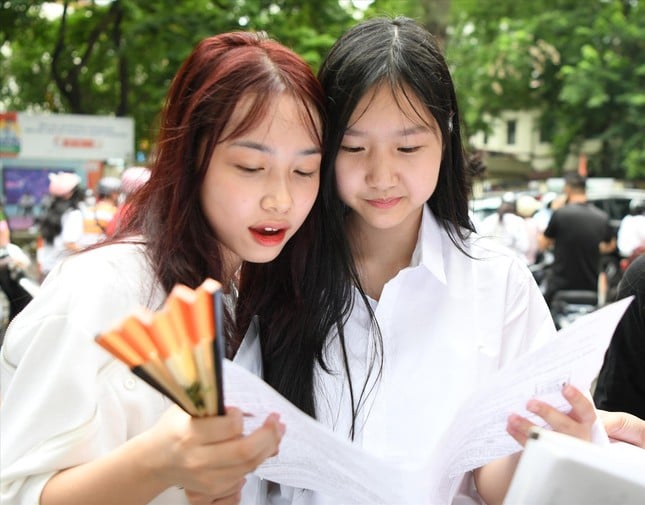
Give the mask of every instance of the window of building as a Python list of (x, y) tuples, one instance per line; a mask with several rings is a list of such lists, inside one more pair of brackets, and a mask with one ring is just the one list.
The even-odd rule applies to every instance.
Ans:
[(508, 120), (507, 123), (507, 144), (510, 145), (514, 145), (516, 142), (516, 135), (517, 121), (515, 120)]
[(549, 124), (541, 120), (539, 130), (539, 143), (546, 143), (550, 142), (553, 138), (553, 131), (554, 129), (552, 124)]

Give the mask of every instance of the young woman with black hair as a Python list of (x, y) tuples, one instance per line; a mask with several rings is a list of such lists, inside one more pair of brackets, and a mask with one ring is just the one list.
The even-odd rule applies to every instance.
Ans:
[[(322, 240), (313, 240), (299, 271), (282, 258), (268, 265), (246, 265), (242, 278), (243, 296), (254, 302), (238, 305), (239, 322), (258, 313), (265, 379), (298, 407), (363, 448), (396, 464), (421, 464), (436, 456), (432, 451), (463, 401), (489, 376), (519, 356), (553, 338), (556, 330), (542, 295), (525, 263), (505, 248), (476, 234), (468, 215), (469, 175), (462, 146), (459, 110), (449, 69), (433, 37), (410, 18), (378, 18), (359, 23), (338, 39), (323, 62), (319, 74), (327, 99), (321, 197), (326, 218), (321, 222)], [(459, 494), (463, 502), (501, 503), (517, 460), (516, 454), (461, 476)], [(595, 416), (593, 405), (576, 389), (563, 389), (573, 408), (569, 417), (542, 403), (531, 404), (556, 429), (589, 439)], [(336, 500), (310, 491), (281, 489), (282, 497), (293, 503), (332, 503)], [(516, 416), (509, 419), (509, 432), (521, 443), (526, 431), (525, 419)]]

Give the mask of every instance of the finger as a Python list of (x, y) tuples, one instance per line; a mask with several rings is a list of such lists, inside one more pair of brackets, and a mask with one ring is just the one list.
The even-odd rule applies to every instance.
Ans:
[(530, 412), (534, 413), (545, 421), (554, 431), (587, 440), (591, 440), (591, 435), (592, 423), (587, 423), (581, 422), (568, 414), (561, 412), (547, 403), (533, 399), (529, 401), (526, 408)]
[(645, 448), (645, 422), (637, 417), (627, 413), (619, 412), (610, 412), (599, 410), (598, 413), (609, 437), (613, 439), (629, 443), (640, 447)]
[(258, 464), (265, 459), (278, 453), (279, 445), (286, 430), (286, 426), (280, 422), (278, 414), (273, 413), (268, 416), (262, 426), (248, 436), (246, 442), (252, 449), (250, 453), (248, 453), (249, 459), (254, 461)]
[(286, 431), (286, 425), (280, 421), (279, 414), (271, 413), (267, 418), (263, 424), (263, 428), (267, 429), (270, 437), (272, 433), (274, 437), (277, 435), (276, 445), (275, 450), (268, 456), (277, 456), (279, 449), (279, 445)]
[(525, 446), (529, 436), (531, 428), (535, 426), (534, 424), (525, 418), (516, 414), (511, 414), (507, 420), (506, 430), (520, 445)]
[(568, 415), (579, 422), (587, 424), (593, 424), (597, 418), (595, 408), (591, 400), (576, 388), (570, 384), (566, 384), (563, 388), (562, 392), (564, 397), (570, 404), (572, 408)]
[(260, 428), (247, 436), (212, 444), (207, 444), (194, 448), (191, 454), (191, 470), (189, 474), (192, 478), (192, 482), (184, 487), (206, 493), (211, 483), (220, 482), (237, 482), (247, 474), (253, 471), (267, 458), (276, 453), (284, 430), (284, 425), (278, 421), (278, 415), (271, 415)]
[(567, 433), (571, 431), (575, 431), (578, 424), (575, 420), (571, 418), (565, 413), (561, 412), (547, 403), (533, 399), (528, 402), (526, 407), (528, 411), (543, 419), (552, 429), (563, 433)]
[(218, 449), (222, 451), (222, 456), (221, 461), (229, 462), (231, 466), (235, 467), (236, 471), (247, 473), (252, 471), (267, 458), (277, 453), (281, 439), (285, 431), (285, 425), (279, 422), (279, 416), (276, 414), (270, 414), (261, 427), (245, 437), (225, 442), (218, 445)]

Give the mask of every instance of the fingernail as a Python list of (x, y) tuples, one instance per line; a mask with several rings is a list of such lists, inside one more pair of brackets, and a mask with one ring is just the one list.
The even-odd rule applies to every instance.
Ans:
[(282, 436), (285, 434), (286, 430), (286, 424), (280, 422), (279, 424), (278, 422), (278, 427), (280, 435)]
[(528, 402), (527, 406), (527, 410), (533, 413), (538, 413), (540, 408), (540, 407), (539, 403), (533, 400), (532, 400)]
[(565, 384), (563, 387), (562, 392), (564, 397), (568, 399), (574, 396), (574, 390), (569, 384)]
[(272, 413), (267, 416), (267, 420), (274, 421), (277, 423), (278, 423), (280, 418), (280, 414), (278, 413)]
[(513, 427), (518, 427), (520, 423), (520, 417), (516, 414), (512, 414), (508, 416), (507, 422), (508, 424)]

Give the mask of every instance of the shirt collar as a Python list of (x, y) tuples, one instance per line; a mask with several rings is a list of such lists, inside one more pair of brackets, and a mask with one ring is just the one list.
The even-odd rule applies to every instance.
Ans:
[(423, 207), (422, 218), (419, 235), (415, 249), (412, 256), (411, 266), (414, 267), (422, 265), (438, 280), (443, 284), (447, 286), (447, 281), (444, 267), (443, 248), (443, 241), (446, 234), (444, 230), (439, 224), (426, 203)]

